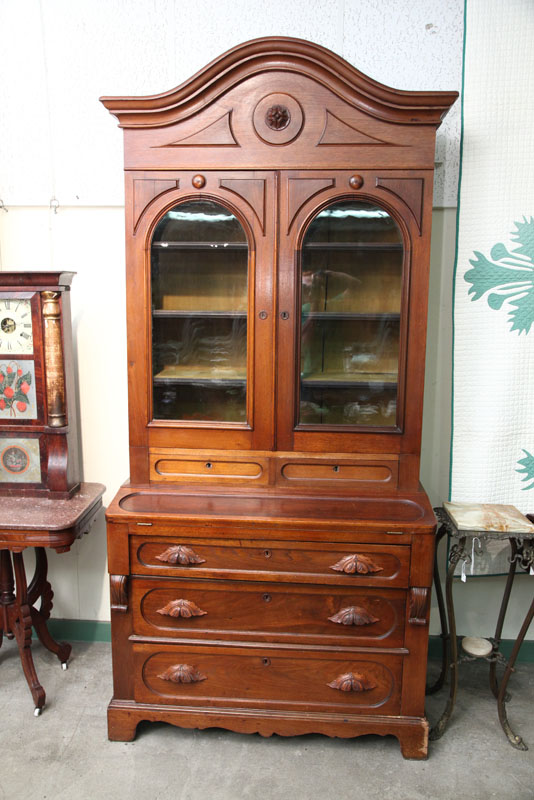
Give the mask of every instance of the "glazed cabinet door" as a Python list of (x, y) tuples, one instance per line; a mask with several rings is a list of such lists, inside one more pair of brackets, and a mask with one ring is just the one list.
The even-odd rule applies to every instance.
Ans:
[(339, 452), (400, 453), (415, 434), (417, 399), (406, 409), (407, 386), (414, 398), (419, 398), (423, 364), (417, 365), (416, 350), (424, 355), (424, 341), (412, 340), (412, 364), (408, 364), (408, 314), (418, 313), (423, 321), (426, 313), (421, 294), (410, 297), (410, 283), (420, 256), (424, 178), (386, 173), (319, 172), (288, 172), (281, 175), (279, 312), (278, 317), (278, 448), (286, 449)]
[(129, 331), (130, 397), (142, 397), (133, 403), (131, 438), (133, 446), (156, 448), (268, 449), (273, 443), (272, 331), (273, 317), (274, 177), (271, 172), (205, 173), (163, 173), (154, 178), (144, 173), (134, 175), (131, 183), (134, 235), (129, 242), (134, 251), (135, 272), (128, 282), (129, 321), (135, 320)]

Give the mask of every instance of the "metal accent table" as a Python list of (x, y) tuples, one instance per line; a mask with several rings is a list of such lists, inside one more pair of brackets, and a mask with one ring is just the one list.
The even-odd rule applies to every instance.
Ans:
[[(71, 499), (61, 500), (21, 497), (5, 497), (0, 501), (0, 647), (3, 635), (8, 639), (16, 639), (18, 646), (23, 670), (35, 704), (35, 715), (39, 716), (45, 704), (46, 694), (37, 677), (31, 650), (32, 626), (42, 644), (50, 651), (55, 653), (65, 670), (71, 650), (71, 644), (56, 642), (49, 633), (46, 624), (52, 608), (53, 590), (47, 579), (47, 564), (46, 547), (54, 548), (59, 554), (68, 551), (76, 539), (88, 532), (102, 506), (103, 485), (94, 483), (82, 483), (78, 492)], [(26, 549), (35, 547), (36, 559), (35, 572), (28, 587), (22, 552)], [(40, 600), (39, 610), (34, 606)]]
[[(524, 751), (529, 749), (520, 736), (514, 733), (508, 721), (505, 704), (508, 699), (507, 686), (521, 646), (534, 615), (534, 599), (529, 609), (516, 639), (508, 662), (499, 651), (503, 626), (517, 566), (527, 571), (534, 567), (534, 523), (534, 516), (525, 517), (512, 506), (476, 504), (445, 503), (443, 508), (434, 509), (440, 525), (437, 534), (436, 549), (445, 534), (456, 541), (449, 550), (449, 563), (445, 587), (446, 607), (443, 600), (437, 558), (435, 562), (434, 580), (442, 630), (442, 668), (437, 681), (427, 689), (427, 695), (436, 692), (443, 686), (448, 670), (450, 674), (450, 691), (445, 710), (429, 734), (431, 740), (437, 740), (442, 736), (453, 712), (458, 688), (458, 666), (460, 662), (482, 657), (490, 663), (489, 680), (491, 690), (497, 700), (498, 714), (501, 725), (511, 745), (515, 748)], [(454, 573), (459, 562), (469, 562), (471, 558), (466, 547), (466, 541), (477, 537), (481, 542), (490, 540), (508, 538), (511, 550), (509, 569), (494, 636), (490, 639), (471, 639), (466, 655), (459, 658), (452, 588)], [(496, 674), (497, 662), (507, 666), (499, 687)]]

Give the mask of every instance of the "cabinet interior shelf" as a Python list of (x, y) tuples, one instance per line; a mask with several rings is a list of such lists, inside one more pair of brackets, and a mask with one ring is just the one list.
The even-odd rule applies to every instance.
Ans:
[[(203, 367), (194, 367), (177, 365), (166, 367), (153, 378), (154, 385), (185, 384), (191, 384), (195, 383), (225, 385), (246, 385), (246, 369), (232, 368), (216, 370), (208, 370)], [(374, 384), (387, 385), (393, 387), (397, 384), (397, 373), (375, 373), (355, 372), (351, 373), (339, 372), (326, 373), (322, 372), (308, 374), (301, 378), (301, 385), (315, 388), (350, 388), (374, 385)]]
[(152, 242), (152, 248), (162, 250), (218, 250), (222, 251), (235, 250), (248, 250), (248, 242), (187, 242), (183, 242)]
[(202, 366), (176, 365), (167, 366), (154, 376), (154, 385), (173, 384), (212, 383), (228, 385), (229, 384), (242, 385), (246, 384), (246, 368), (233, 367), (214, 369), (208, 369)]
[[(336, 321), (341, 320), (364, 321), (400, 321), (400, 313), (396, 312), (383, 312), (369, 313), (347, 312), (320, 312), (312, 311), (303, 313), (304, 319), (312, 319), (322, 321)], [(178, 318), (195, 317), (218, 318), (247, 318), (247, 312), (243, 311), (235, 311), (227, 310), (223, 311), (199, 310), (176, 310), (154, 309), (151, 314), (155, 318)]]
[(376, 312), (368, 313), (336, 311), (329, 312), (327, 311), (320, 312), (314, 311), (303, 312), (303, 318), (324, 321), (336, 321), (340, 320), (363, 321), (400, 321), (400, 312)]
[(402, 243), (392, 242), (330, 242), (306, 242), (303, 246), (303, 251), (322, 250), (366, 250), (389, 251), (402, 251), (403, 247)]
[(152, 311), (152, 316), (155, 318), (178, 318), (195, 317), (218, 318), (241, 318), (245, 319), (247, 316), (247, 312), (243, 311), (219, 310), (215, 311), (207, 310), (174, 310), (158, 309)]
[(301, 377), (301, 384), (304, 386), (322, 388), (351, 388), (357, 386), (367, 386), (377, 384), (386, 384), (392, 387), (396, 386), (398, 377), (396, 373), (375, 373), (355, 372), (351, 373), (339, 372), (332, 372), (330, 373), (320, 372), (310, 373), (305, 376)]

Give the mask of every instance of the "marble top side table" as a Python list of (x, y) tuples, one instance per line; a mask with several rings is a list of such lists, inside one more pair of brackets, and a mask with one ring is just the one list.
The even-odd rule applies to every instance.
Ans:
[[(437, 535), (437, 544), (446, 535), (450, 537), (449, 564), (445, 585), (446, 609), (443, 601), (437, 559), (435, 565), (434, 578), (441, 623), (443, 648), (441, 673), (435, 684), (427, 689), (427, 693), (432, 693), (441, 688), (449, 671), (450, 691), (445, 710), (430, 733), (430, 739), (437, 740), (443, 735), (454, 708), (458, 685), (458, 664), (462, 661), (480, 657), (485, 658), (490, 664), (489, 680), (491, 689), (497, 700), (499, 721), (511, 745), (520, 751), (529, 749), (520, 736), (514, 733), (507, 719), (506, 706), (508, 681), (512, 672), (522, 643), (534, 615), (534, 600), (529, 608), (514, 645), (508, 663), (499, 650), (505, 617), (517, 567), (530, 572), (534, 567), (534, 523), (511, 505), (455, 503), (450, 502), (435, 510), (440, 525)], [(508, 541), (510, 546), (509, 569), (494, 636), (490, 639), (467, 637), (463, 639), (462, 645), (465, 655), (459, 658), (458, 652), (452, 586), (457, 566), (471, 562), (476, 551), (474, 542), (481, 544), (495, 539)], [(497, 681), (496, 668), (499, 662), (507, 664), (500, 686)]]
[[(47, 649), (56, 654), (65, 670), (71, 650), (70, 644), (56, 642), (51, 636), (46, 625), (52, 608), (53, 590), (47, 579), (47, 564), (46, 547), (52, 548), (60, 553), (68, 551), (76, 539), (88, 532), (102, 506), (103, 485), (94, 483), (82, 483), (79, 491), (71, 499), (61, 500), (21, 497), (5, 497), (0, 500), (0, 647), (3, 635), (10, 639), (16, 638), (23, 670), (35, 704), (35, 715), (39, 716), (45, 704), (46, 694), (38, 679), (31, 651), (32, 625), (41, 642)], [(28, 586), (22, 552), (28, 548), (35, 548), (36, 560), (33, 578)], [(34, 607), (40, 599), (40, 608)]]

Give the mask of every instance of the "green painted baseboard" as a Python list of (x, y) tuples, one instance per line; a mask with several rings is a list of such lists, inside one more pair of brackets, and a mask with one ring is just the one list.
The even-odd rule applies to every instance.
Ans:
[[(48, 624), (50, 632), (54, 638), (70, 642), (74, 641), (95, 642), (111, 642), (110, 622), (84, 620), (51, 619)], [(521, 649), (518, 660), (522, 662), (534, 663), (534, 640), (525, 640)], [(429, 642), (429, 658), (438, 661), (441, 657), (441, 638), (437, 635), (431, 635)], [(514, 641), (506, 639), (501, 642), (501, 650), (506, 657), (510, 655)]]
[(94, 621), (90, 620), (58, 619), (51, 618), (48, 622), (47, 626), (51, 634), (55, 639), (70, 642), (74, 641), (93, 642), (111, 642), (111, 627), (109, 622)]

